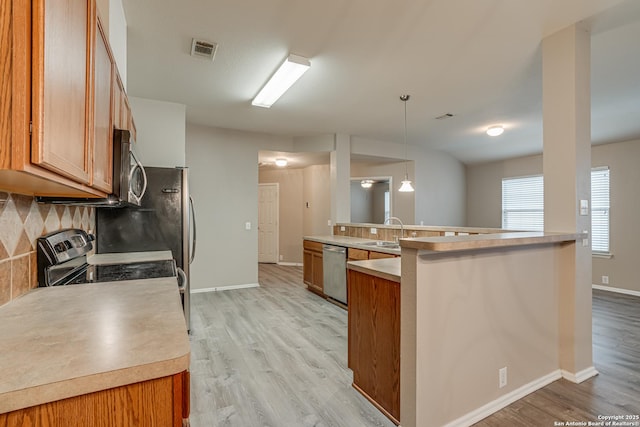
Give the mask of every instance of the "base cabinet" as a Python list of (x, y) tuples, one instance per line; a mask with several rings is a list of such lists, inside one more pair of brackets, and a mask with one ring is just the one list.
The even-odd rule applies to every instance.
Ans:
[(397, 425), (400, 420), (400, 283), (348, 269), (348, 366), (353, 372), (353, 386), (359, 391)]
[(323, 283), (324, 278), (323, 273), (323, 262), (322, 243), (305, 240), (303, 242), (303, 280), (310, 290), (324, 296)]
[(189, 373), (185, 371), (174, 375), (118, 387), (27, 408), (0, 415), (0, 427), (63, 427), (72, 426), (95, 427), (128, 427), (132, 426), (145, 427), (170, 426), (181, 427), (188, 424), (189, 410)]

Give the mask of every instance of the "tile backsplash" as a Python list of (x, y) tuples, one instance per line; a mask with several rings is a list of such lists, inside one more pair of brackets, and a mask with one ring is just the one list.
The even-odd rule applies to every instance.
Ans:
[(37, 238), (44, 234), (67, 228), (81, 228), (89, 232), (93, 232), (95, 225), (95, 209), (88, 207), (65, 206), (36, 203), (34, 197), (3, 192), (0, 192), (0, 306), (37, 287), (36, 242)]

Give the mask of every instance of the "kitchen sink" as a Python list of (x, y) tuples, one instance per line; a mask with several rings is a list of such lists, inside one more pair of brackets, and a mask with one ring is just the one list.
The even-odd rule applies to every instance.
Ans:
[(385, 241), (373, 241), (375, 242), (370, 242), (364, 243), (362, 244), (369, 246), (374, 246), (391, 249), (399, 249), (400, 245), (399, 244), (395, 242)]

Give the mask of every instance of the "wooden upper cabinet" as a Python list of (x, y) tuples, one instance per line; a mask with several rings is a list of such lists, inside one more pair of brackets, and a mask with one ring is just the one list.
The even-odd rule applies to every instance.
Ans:
[(33, 0), (32, 61), (32, 109), (32, 120), (33, 124), (31, 154), (32, 163), (83, 183), (90, 183), (90, 164), (89, 129), (90, 117), (88, 92), (89, 88), (91, 36), (90, 25), (95, 18), (94, 2), (83, 0)]
[(112, 140), (113, 126), (135, 130), (122, 85), (114, 89), (119, 78), (108, 41), (101, 30), (95, 0), (13, 0), (0, 2), (0, 94), (0, 191), (46, 196), (75, 197), (104, 197), (112, 191)]
[(99, 21), (96, 19), (95, 30), (94, 69), (93, 78), (93, 122), (93, 129), (91, 141), (93, 146), (92, 183), (94, 187), (109, 193), (112, 191), (113, 131), (111, 114), (112, 108), (112, 93), (113, 87), (112, 82), (114, 70), (107, 43)]

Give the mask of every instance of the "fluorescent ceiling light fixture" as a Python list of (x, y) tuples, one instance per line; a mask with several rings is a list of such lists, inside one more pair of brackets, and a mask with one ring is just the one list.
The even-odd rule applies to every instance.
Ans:
[(504, 130), (503, 126), (499, 125), (489, 127), (486, 131), (487, 135), (492, 136), (497, 136), (501, 135), (504, 131)]
[(252, 105), (267, 108), (271, 107), (310, 67), (310, 61), (307, 59), (298, 55), (290, 54), (271, 78), (252, 101)]
[(281, 167), (285, 167), (288, 163), (287, 159), (281, 158), (279, 158), (275, 160), (275, 162), (276, 166)]

